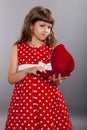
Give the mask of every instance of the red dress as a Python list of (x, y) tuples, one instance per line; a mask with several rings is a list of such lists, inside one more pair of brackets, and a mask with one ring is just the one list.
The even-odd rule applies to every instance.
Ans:
[[(5, 130), (72, 130), (72, 124), (69, 116), (67, 107), (61, 92), (58, 86), (57, 86), (51, 81), (40, 76), (40, 74), (39, 74), (36, 76), (32, 74), (29, 74), (23, 79), (19, 82), (15, 84), (11, 102), (10, 105), (8, 113), (8, 116), (5, 127)], [(25, 64), (38, 64), (39, 61), (46, 63), (50, 62), (51, 48), (50, 48), (44, 44), (38, 48), (34, 47), (31, 46), (26, 43), (22, 43), (17, 45), (18, 55), (18, 65)]]

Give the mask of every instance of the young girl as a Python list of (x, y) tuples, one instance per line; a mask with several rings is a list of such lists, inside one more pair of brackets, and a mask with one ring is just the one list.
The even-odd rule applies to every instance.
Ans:
[(12, 98), (9, 109), (8, 116), (5, 127), (5, 130), (72, 130), (72, 124), (69, 116), (67, 107), (61, 92), (58, 86), (64, 78), (65, 79), (67, 78), (65, 77), (61, 77), (60, 73), (57, 79), (54, 74), (52, 79), (47, 79), (43, 78), (40, 74), (42, 72), (46, 73), (46, 68), (45, 70), (44, 63), (47, 68), (50, 69), (50, 59), (53, 47), (55, 46), (56, 41), (55, 36), (53, 31), (54, 19), (51, 11), (48, 9), (41, 6), (36, 6), (38, 7), (35, 7), (26, 15), (22, 29), (20, 39), (13, 45), (12, 50), (10, 66), (8, 76), (8, 82), (11, 84), (15, 84)]

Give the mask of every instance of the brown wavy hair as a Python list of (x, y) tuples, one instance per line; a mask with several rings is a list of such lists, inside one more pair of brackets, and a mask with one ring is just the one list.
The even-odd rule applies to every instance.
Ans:
[(37, 6), (35, 7), (29, 11), (29, 12), (26, 16), (24, 20), (23, 26), (21, 32), (21, 34), (19, 40), (16, 41), (15, 44), (19, 44), (29, 41), (33, 40), (32, 39), (32, 34), (31, 36), (32, 32), (31, 34), (30, 24), (36, 24), (34, 23), (40, 20), (41, 21), (47, 22), (52, 24), (52, 29), (50, 35), (44, 40), (45, 44), (46, 44), (50, 47), (53, 47), (56, 43), (57, 40), (56, 39), (55, 35), (53, 31), (54, 22), (54, 18), (52, 12), (48, 9), (41, 6)]

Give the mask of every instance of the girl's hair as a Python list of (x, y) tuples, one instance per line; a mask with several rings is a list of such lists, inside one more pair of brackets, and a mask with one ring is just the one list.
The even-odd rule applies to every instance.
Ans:
[(34, 23), (40, 20), (41, 21), (47, 22), (52, 24), (52, 28), (51, 33), (45, 40), (44, 42), (49, 46), (52, 47), (56, 44), (56, 40), (55, 35), (53, 31), (54, 19), (51, 11), (48, 9), (41, 6), (36, 6), (38, 7), (35, 7), (32, 9), (31, 10), (26, 16), (24, 20), (24, 23), (22, 28), (20, 37), (18, 41), (17, 40), (15, 44), (20, 44), (27, 41), (31, 41), (32, 37), (31, 33), (32, 34), (30, 27), (30, 24), (36, 24)]

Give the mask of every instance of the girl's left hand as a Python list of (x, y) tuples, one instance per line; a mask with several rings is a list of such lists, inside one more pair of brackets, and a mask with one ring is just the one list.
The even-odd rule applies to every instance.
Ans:
[(56, 75), (54, 74), (52, 78), (48, 78), (55, 83), (57, 85), (61, 84), (63, 80), (67, 79), (68, 77), (67, 76), (63, 77), (62, 77), (60, 73), (56, 79)]

